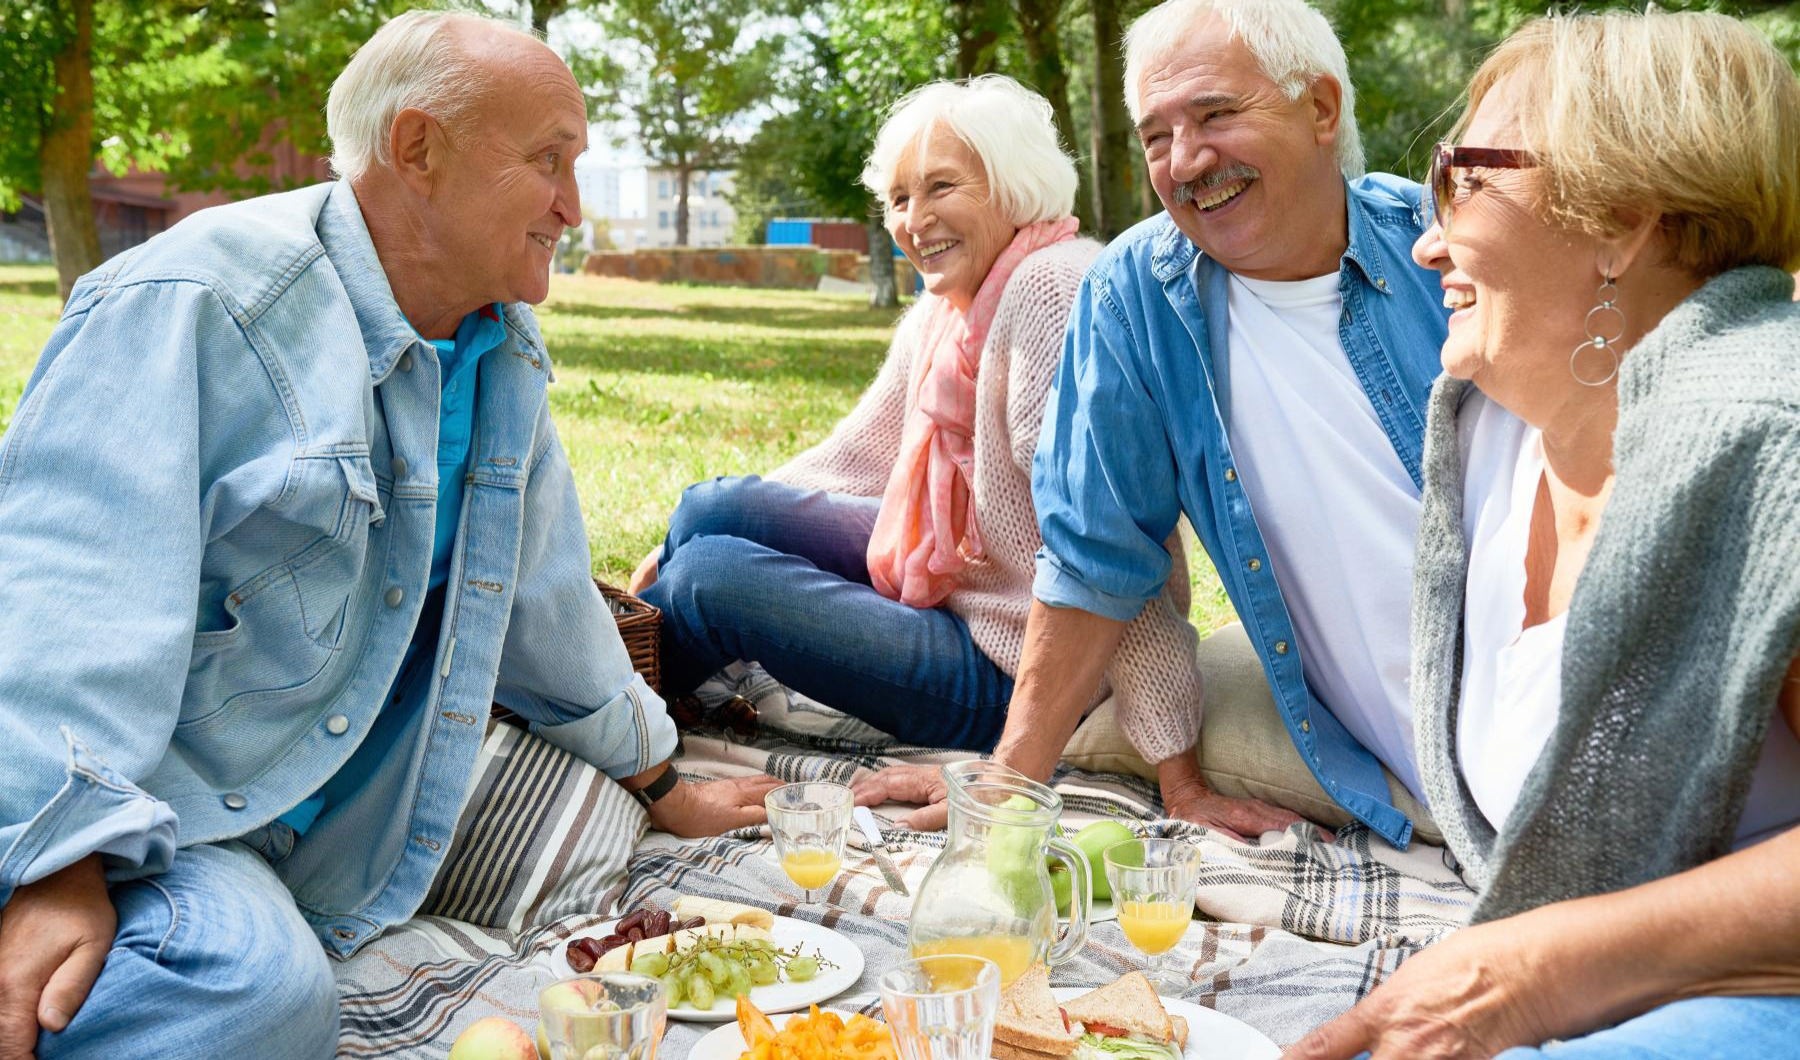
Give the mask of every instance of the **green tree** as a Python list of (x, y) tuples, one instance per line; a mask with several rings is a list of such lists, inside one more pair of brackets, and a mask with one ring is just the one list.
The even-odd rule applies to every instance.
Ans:
[(591, 114), (600, 121), (629, 122), (641, 147), (653, 166), (674, 171), (677, 190), (676, 245), (687, 245), (689, 230), (689, 187), (693, 173), (735, 166), (741, 143), (740, 123), (766, 97), (770, 76), (784, 43), (778, 36), (751, 33), (763, 11), (756, 0), (615, 0), (599, 9), (600, 22), (611, 40), (609, 51), (578, 55), (572, 59), (579, 79), (588, 88)]

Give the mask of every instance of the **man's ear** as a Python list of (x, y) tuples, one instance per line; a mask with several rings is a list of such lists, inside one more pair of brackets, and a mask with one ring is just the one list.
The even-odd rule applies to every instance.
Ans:
[(390, 131), (389, 151), (394, 171), (403, 184), (420, 196), (430, 195), (444, 159), (445, 143), (441, 128), (431, 116), (416, 108), (405, 108), (396, 115)]
[(1335, 144), (1340, 124), (1342, 103), (1342, 87), (1335, 77), (1328, 74), (1320, 74), (1314, 78), (1307, 91), (1307, 96), (1312, 108), (1311, 114), (1316, 142), (1322, 146)]

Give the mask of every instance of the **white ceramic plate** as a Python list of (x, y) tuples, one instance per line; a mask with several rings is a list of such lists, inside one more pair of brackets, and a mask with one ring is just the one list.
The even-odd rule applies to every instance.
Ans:
[[(1169, 1014), (1182, 1016), (1188, 1022), (1189, 1032), (1183, 1056), (1184, 1060), (1201, 1060), (1208, 1057), (1229, 1057), (1235, 1060), (1279, 1060), (1281, 1049), (1267, 1037), (1241, 1021), (1213, 1010), (1183, 1000), (1163, 997), (1162, 1001)], [(1087, 993), (1087, 987), (1058, 987), (1051, 991), (1059, 1002), (1067, 1001)]]
[[(716, 1028), (701, 1038), (687, 1055), (686, 1060), (738, 1060), (748, 1047), (737, 1024), (733, 1022)], [(822, 1009), (833, 1012), (846, 1021), (853, 1015), (852, 1011), (841, 1009)], [(778, 1030), (783, 1027), (791, 1016), (777, 1018), (771, 1017)]]
[[(822, 957), (820, 972), (812, 979), (802, 983), (784, 981), (753, 987), (749, 997), (759, 1009), (770, 1015), (798, 1010), (833, 997), (855, 984), (864, 968), (864, 954), (849, 939), (834, 930), (815, 923), (776, 915), (771, 933), (776, 947), (789, 950), (800, 943), (804, 955)], [(669, 1018), (705, 1022), (735, 1021), (735, 1006), (731, 999), (721, 995), (710, 1010), (698, 1010), (685, 1003), (669, 1010)], [(614, 921), (583, 931), (584, 935), (603, 937), (611, 932)], [(565, 946), (555, 959), (561, 966), (560, 975), (579, 974), (567, 965)], [(825, 961), (836, 967), (823, 967)]]

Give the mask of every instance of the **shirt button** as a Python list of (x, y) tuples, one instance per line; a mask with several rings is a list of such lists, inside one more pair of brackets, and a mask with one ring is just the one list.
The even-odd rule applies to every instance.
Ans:
[(413, 360), (410, 353), (403, 353), (398, 360), (397, 365), (398, 369), (403, 373), (410, 372), (413, 367)]
[(1303, 719), (1300, 724), (1300, 728), (1303, 733), (1310, 732), (1310, 721)]
[(392, 473), (396, 479), (402, 478), (406, 475), (408, 468), (408, 462), (402, 457), (397, 456), (392, 459), (391, 464)]
[(1284, 640), (1275, 642), (1274, 647), (1275, 652), (1279, 655), (1283, 655), (1287, 654), (1289, 647), (1288, 642)]
[(1235, 482), (1237, 479), (1237, 474), (1234, 468), (1227, 468), (1224, 473), (1224, 477), (1227, 482)]
[(384, 599), (387, 606), (391, 608), (396, 608), (400, 606), (405, 597), (404, 591), (401, 587), (395, 586), (389, 588), (384, 595)]
[(1246, 567), (1251, 571), (1254, 572), (1261, 570), (1262, 564), (1259, 558), (1253, 557), (1247, 561)]
[(343, 735), (349, 729), (349, 720), (344, 714), (334, 714), (327, 719), (325, 725), (327, 731), (333, 735)]
[(236, 792), (226, 793), (222, 798), (223, 805), (228, 809), (234, 811), (240, 811), (246, 808), (248, 804), (246, 797)]

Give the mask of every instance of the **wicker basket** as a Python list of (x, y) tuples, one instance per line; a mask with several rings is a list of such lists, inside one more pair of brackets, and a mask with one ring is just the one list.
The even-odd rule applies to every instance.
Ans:
[(614, 617), (620, 635), (634, 668), (654, 692), (661, 692), (659, 653), (661, 610), (620, 589), (595, 580), (596, 584)]

